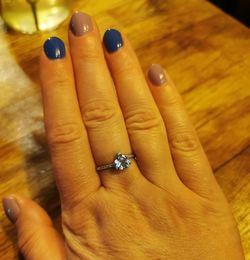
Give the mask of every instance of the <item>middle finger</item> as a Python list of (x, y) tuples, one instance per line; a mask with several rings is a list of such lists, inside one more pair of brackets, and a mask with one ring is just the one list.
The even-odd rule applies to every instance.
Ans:
[[(131, 154), (131, 148), (124, 120), (120, 109), (112, 79), (106, 64), (100, 39), (99, 32), (93, 19), (84, 13), (78, 12), (72, 16), (69, 34), (69, 39), (72, 58), (74, 67), (78, 96), (83, 120), (87, 130), (92, 152), (97, 166), (108, 164), (112, 162), (116, 153), (120, 152), (126, 154)], [(135, 182), (138, 178), (142, 177), (136, 163), (132, 164), (125, 174), (109, 174), (110, 170), (100, 172), (102, 184), (106, 187), (113, 187), (117, 185), (130, 185)]]

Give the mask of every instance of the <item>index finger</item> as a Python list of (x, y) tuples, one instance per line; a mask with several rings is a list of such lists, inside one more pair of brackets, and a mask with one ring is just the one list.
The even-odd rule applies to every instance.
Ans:
[(63, 41), (55, 37), (51, 37), (45, 42), (43, 51), (40, 58), (40, 73), (46, 131), (52, 158), (53, 165), (55, 169), (55, 177), (62, 201), (66, 207), (74, 204), (72, 200), (78, 200), (96, 190), (100, 185), (100, 180), (95, 170), (95, 165), (92, 156), (86, 131), (83, 124), (79, 107), (74, 81), (72, 65), (70, 56), (65, 48)]

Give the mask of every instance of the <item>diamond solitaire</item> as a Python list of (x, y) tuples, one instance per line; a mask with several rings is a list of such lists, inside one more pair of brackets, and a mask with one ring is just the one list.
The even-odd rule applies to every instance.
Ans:
[(131, 165), (131, 161), (127, 156), (120, 153), (118, 153), (115, 158), (114, 162), (114, 166), (116, 170), (123, 170), (127, 168)]
[(110, 169), (119, 170), (117, 171), (122, 171), (126, 169), (131, 165), (132, 161), (131, 159), (135, 159), (135, 156), (133, 154), (129, 155), (124, 154), (120, 153), (117, 153), (114, 159), (113, 163), (105, 165), (99, 166), (96, 168), (98, 172), (99, 171)]

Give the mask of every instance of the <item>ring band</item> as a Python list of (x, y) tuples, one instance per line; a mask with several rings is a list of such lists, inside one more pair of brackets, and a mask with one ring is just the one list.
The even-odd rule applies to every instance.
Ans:
[(97, 171), (101, 171), (111, 169), (117, 170), (121, 171), (126, 169), (131, 165), (132, 161), (131, 159), (136, 159), (135, 155), (133, 154), (127, 154), (117, 153), (114, 159), (113, 163), (112, 163), (105, 165), (97, 166), (96, 169)]

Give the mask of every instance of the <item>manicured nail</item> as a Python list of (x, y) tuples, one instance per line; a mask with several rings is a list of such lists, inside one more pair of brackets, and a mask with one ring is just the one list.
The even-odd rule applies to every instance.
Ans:
[(160, 65), (156, 64), (152, 64), (149, 69), (148, 72), (148, 77), (153, 85), (158, 86), (160, 86), (166, 83), (167, 81), (166, 75), (164, 70)]
[(53, 60), (56, 59), (61, 59), (65, 57), (65, 46), (62, 40), (56, 37), (50, 37), (44, 44), (44, 50), (48, 58)]
[(12, 223), (15, 223), (17, 219), (20, 212), (20, 209), (17, 203), (15, 198), (13, 197), (6, 197), (4, 198), (3, 199), (3, 204), (4, 210), (6, 215)]
[(80, 12), (75, 12), (77, 13), (74, 13), (71, 19), (70, 25), (70, 29), (75, 36), (81, 36), (86, 33), (92, 31), (93, 29), (92, 21), (90, 16), (84, 13)]
[(104, 44), (108, 52), (111, 53), (116, 51), (122, 47), (123, 46), (123, 42), (122, 37), (119, 31), (118, 31), (114, 29), (108, 29), (105, 33), (103, 38)]

